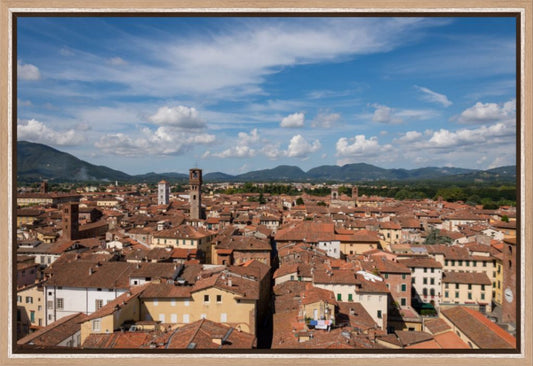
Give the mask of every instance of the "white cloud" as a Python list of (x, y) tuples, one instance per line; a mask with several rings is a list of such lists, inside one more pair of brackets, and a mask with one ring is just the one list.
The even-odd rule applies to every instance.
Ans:
[(29, 80), (33, 81), (41, 79), (41, 75), (39, 69), (35, 65), (29, 64), (23, 64), (19, 61), (17, 65), (17, 77), (21, 80)]
[(340, 120), (340, 114), (336, 113), (329, 113), (331, 114), (323, 113), (319, 113), (313, 121), (312, 123), (312, 127), (332, 128), (336, 121)]
[(341, 158), (337, 163), (343, 165), (348, 163), (355, 162), (363, 158), (375, 157), (386, 153), (392, 149), (392, 145), (389, 144), (385, 145), (380, 145), (376, 137), (371, 137), (367, 139), (365, 135), (357, 135), (353, 138), (346, 138), (344, 137), (339, 139), (336, 144), (336, 155)]
[(109, 59), (108, 58), (108, 63), (114, 66), (118, 66), (125, 65), (128, 63), (126, 61), (119, 57), (114, 57)]
[(280, 149), (280, 144), (266, 144), (261, 150), (261, 152), (271, 160), (275, 160), (283, 156), (284, 156), (284, 152)]
[(34, 119), (25, 122), (19, 121), (17, 125), (17, 139), (57, 146), (72, 146), (85, 142), (85, 137), (76, 130), (72, 129), (65, 131), (56, 131), (46, 126), (45, 124)]
[[(144, 38), (137, 35), (119, 34), (122, 42), (135, 44), (137, 53), (144, 55), (138, 60), (131, 59), (122, 68), (109, 67), (109, 55), (87, 54), (75, 60), (66, 58), (47, 66), (48, 71), (60, 80), (90, 81), (103, 81), (125, 85), (127, 93), (138, 94), (141, 90), (146, 96), (173, 97), (180, 94), (205, 96), (228, 99), (247, 95), (264, 93), (261, 86), (267, 76), (276, 73), (285, 68), (297, 65), (341, 60), (360, 55), (387, 52), (411, 41), (420, 29), (442, 25), (443, 21), (427, 20), (420, 18), (370, 18), (352, 19), (348, 18), (268, 19), (251, 18), (241, 20), (231, 25), (225, 25), (223, 29), (206, 29), (196, 33), (192, 31), (181, 37), (169, 31), (159, 30), (157, 39), (149, 31)], [(116, 41), (115, 35), (111, 33), (109, 41)]]
[(513, 118), (516, 111), (516, 100), (512, 100), (500, 105), (493, 103), (484, 103), (478, 102), (473, 106), (462, 112), (458, 119), (459, 122), (468, 123), (480, 123), (493, 122)]
[(189, 129), (205, 128), (205, 123), (199, 116), (197, 109), (183, 106), (171, 107), (165, 106), (158, 109), (158, 111), (153, 115), (149, 117), (149, 120), (159, 125), (166, 125)]
[(91, 130), (91, 125), (87, 123), (81, 122), (76, 125), (76, 130), (81, 131), (87, 131)]
[(427, 147), (434, 148), (446, 148), (460, 146), (466, 146), (476, 144), (484, 144), (489, 145), (493, 142), (499, 142), (493, 139), (504, 139), (511, 140), (515, 139), (516, 130), (514, 124), (498, 123), (491, 126), (483, 126), (477, 129), (462, 129), (454, 132), (444, 129), (434, 132), (428, 143)]
[(219, 153), (213, 153), (206, 156), (204, 157), (213, 156), (211, 157), (224, 158), (251, 158), (255, 156), (256, 155), (255, 150), (249, 147), (249, 146), (241, 145), (243, 146), (238, 146), (227, 149)]
[(382, 105), (375, 104), (372, 106), (376, 109), (375, 110), (372, 117), (372, 121), (375, 122), (381, 123), (394, 124), (401, 123), (403, 119), (393, 116), (392, 109), (389, 107)]
[(236, 140), (232, 146), (220, 152), (213, 153), (209, 151), (203, 154), (203, 158), (215, 157), (218, 158), (250, 158), (256, 156), (256, 150), (249, 145), (259, 143), (260, 137), (257, 129), (253, 129), (250, 133), (243, 132), (239, 132)]
[(296, 135), (291, 138), (286, 155), (288, 157), (307, 158), (309, 154), (315, 152), (321, 148), (321, 144), (320, 144), (319, 140), (316, 140), (311, 143), (307, 142), (304, 137), (300, 135)]
[(408, 131), (400, 137), (394, 140), (395, 142), (400, 143), (411, 143), (420, 139), (423, 135), (423, 134), (417, 131)]
[(304, 125), (304, 121), (305, 117), (303, 113), (294, 113), (282, 119), (280, 126), (284, 128), (296, 128), (303, 127)]
[[(374, 122), (386, 124), (400, 124), (404, 122), (404, 120), (427, 120), (435, 117), (439, 114), (432, 110), (421, 110), (401, 109), (397, 109), (391, 108), (387, 106), (378, 104), (373, 104), (371, 105), (375, 110), (371, 117), (372, 121)], [(369, 118), (369, 115), (362, 115), (363, 118)]]
[(19, 107), (28, 106), (32, 106), (32, 102), (30, 101), (24, 101), (20, 99), (17, 99), (17, 104)]
[(427, 101), (440, 104), (444, 106), (445, 107), (452, 105), (452, 102), (448, 99), (446, 95), (438, 93), (427, 88), (418, 86), (415, 85), (415, 88), (424, 93), (421, 98)]
[(240, 144), (247, 145), (258, 142), (259, 141), (259, 137), (258, 130), (254, 129), (248, 134), (244, 132), (239, 132), (238, 135), (238, 141)]
[(214, 135), (206, 134), (191, 134), (170, 126), (162, 126), (153, 131), (149, 128), (145, 128), (141, 129), (140, 136), (133, 137), (120, 133), (108, 134), (101, 137), (99, 141), (95, 143), (96, 147), (101, 149), (106, 153), (130, 157), (153, 156), (180, 155), (192, 149), (198, 145), (211, 145), (216, 139)]
[(488, 165), (487, 169), (491, 169), (503, 166), (513, 164), (508, 162), (510, 161), (505, 157), (501, 156), (498, 156), (493, 160), (491, 164)]
[(59, 50), (60, 55), (65, 56), (73, 56), (74, 54), (74, 52), (70, 49), (66, 47), (64, 47)]

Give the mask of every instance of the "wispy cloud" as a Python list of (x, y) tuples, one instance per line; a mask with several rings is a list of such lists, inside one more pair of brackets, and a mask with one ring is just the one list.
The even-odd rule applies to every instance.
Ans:
[(433, 103), (437, 103), (443, 105), (444, 107), (448, 107), (453, 104), (452, 103), (448, 98), (446, 95), (438, 93), (427, 88), (418, 86), (415, 85), (415, 88), (423, 93), (422, 95), (422, 99)]

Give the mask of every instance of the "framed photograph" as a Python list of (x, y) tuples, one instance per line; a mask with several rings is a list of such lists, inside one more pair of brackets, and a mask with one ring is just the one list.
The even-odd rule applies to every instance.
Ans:
[(193, 362), (204, 364), (389, 364), (395, 363), (443, 365), (452, 362), (498, 365), (526, 365), (532, 363), (531, 312), (531, 157), (532, 4), (524, 1), (450, 3), (445, 1), (329, 3), (164, 2), (138, 3), (108, 2), (66, 4), (1, 0), (1, 147), (2, 273), (2, 364), (90, 364), (95, 362), (127, 364)]

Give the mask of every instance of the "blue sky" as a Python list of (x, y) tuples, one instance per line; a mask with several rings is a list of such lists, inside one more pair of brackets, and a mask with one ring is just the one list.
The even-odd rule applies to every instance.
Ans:
[(502, 17), (456, 18), (431, 17), (373, 18), (245, 18), (173, 18), (85, 18), (21, 17), (17, 25), (18, 107), (17, 139), (47, 144), (94, 164), (103, 165), (132, 174), (155, 172), (185, 172), (194, 165), (204, 169), (204, 173), (217, 171), (234, 174), (286, 164), (298, 166), (305, 170), (321, 165), (340, 165), (363, 162), (387, 168), (414, 168), (430, 166), (449, 166), (483, 169), (516, 164), (516, 98), (515, 19)]

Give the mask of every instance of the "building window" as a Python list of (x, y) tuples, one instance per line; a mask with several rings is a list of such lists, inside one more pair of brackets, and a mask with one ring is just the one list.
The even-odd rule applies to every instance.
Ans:
[(210, 295), (204, 295), (204, 303), (208, 303), (210, 301), (209, 296)]
[(445, 283), (445, 289), (448, 289), (449, 287), (449, 283)]
[(459, 285), (457, 282), (455, 285), (455, 289), (459, 289)]
[(483, 267), (487, 267), (487, 262), (485, 261), (483, 261)]
[(101, 329), (101, 319), (94, 319), (92, 322), (92, 330), (95, 331), (100, 331)]
[(465, 261), (466, 266), (470, 266), (470, 261), (468, 260)]
[(424, 273), (427, 273), (427, 268), (424, 268)]
[(425, 276), (423, 279), (423, 284), (426, 285), (427, 283), (427, 279)]
[(483, 293), (481, 293), (481, 300), (485, 300), (485, 294)]
[(445, 262), (445, 266), (448, 266), (449, 262), (446, 258)]
[(47, 301), (47, 308), (49, 309), (53, 309), (53, 304), (55, 303), (51, 300), (49, 301)]
[(221, 303), (222, 301), (222, 296), (221, 295), (217, 295), (216, 298), (217, 303)]
[(388, 279), (388, 273), (385, 273), (384, 276), (385, 279)]
[(406, 278), (406, 274), (404, 274), (406, 273), (402, 274), (402, 279), (405, 280)]
[(462, 266), (462, 260), (458, 260), (458, 266)]
[(477, 261), (472, 261), (474, 267), (477, 267)]
[(401, 284), (401, 290), (402, 292), (406, 292), (407, 287), (406, 284)]
[(430, 284), (433, 285), (435, 284), (435, 279), (434, 278), (430, 278)]
[(430, 291), (430, 296), (435, 296), (435, 289), (431, 288)]
[(455, 293), (455, 297), (458, 298), (459, 297), (459, 293), (457, 290)]
[(484, 291), (485, 291), (485, 285), (482, 284), (481, 286), (481, 290)]
[(95, 311), (96, 311), (103, 307), (103, 300), (101, 299), (96, 299), (95, 302)]
[(341, 293), (337, 293), (337, 301), (342, 301), (342, 294)]
[(59, 310), (63, 310), (64, 306), (64, 299), (62, 298), (57, 298), (56, 301), (56, 308)]
[(348, 295), (348, 301), (351, 301), (349, 302), (353, 301), (353, 296), (350, 292)]
[(153, 304), (154, 306), (158, 306), (158, 299), (156, 298), (154, 299), (153, 300)]
[(423, 292), (422, 290), (423, 296), (427, 296), (428, 295), (428, 291), (427, 288), (423, 288)]
[(401, 298), (401, 306), (406, 306), (407, 305), (406, 298)]
[(451, 266), (455, 266), (455, 260), (451, 260)]
[(382, 317), (382, 311), (381, 310), (377, 310), (377, 316), (380, 320)]
[(468, 284), (468, 290), (472, 290), (472, 284)]
[(447, 291), (445, 291), (445, 298), (449, 298), (449, 292)]
[(17, 298), (17, 302), (22, 303), (22, 296), (18, 295)]
[(472, 298), (472, 294), (470, 291), (468, 294), (468, 299), (471, 300)]
[(415, 278), (413, 277), (411, 281), (412, 284), (415, 284)]
[(31, 310), (33, 311), (30, 311), (30, 322), (33, 323), (35, 322), (35, 311)]

